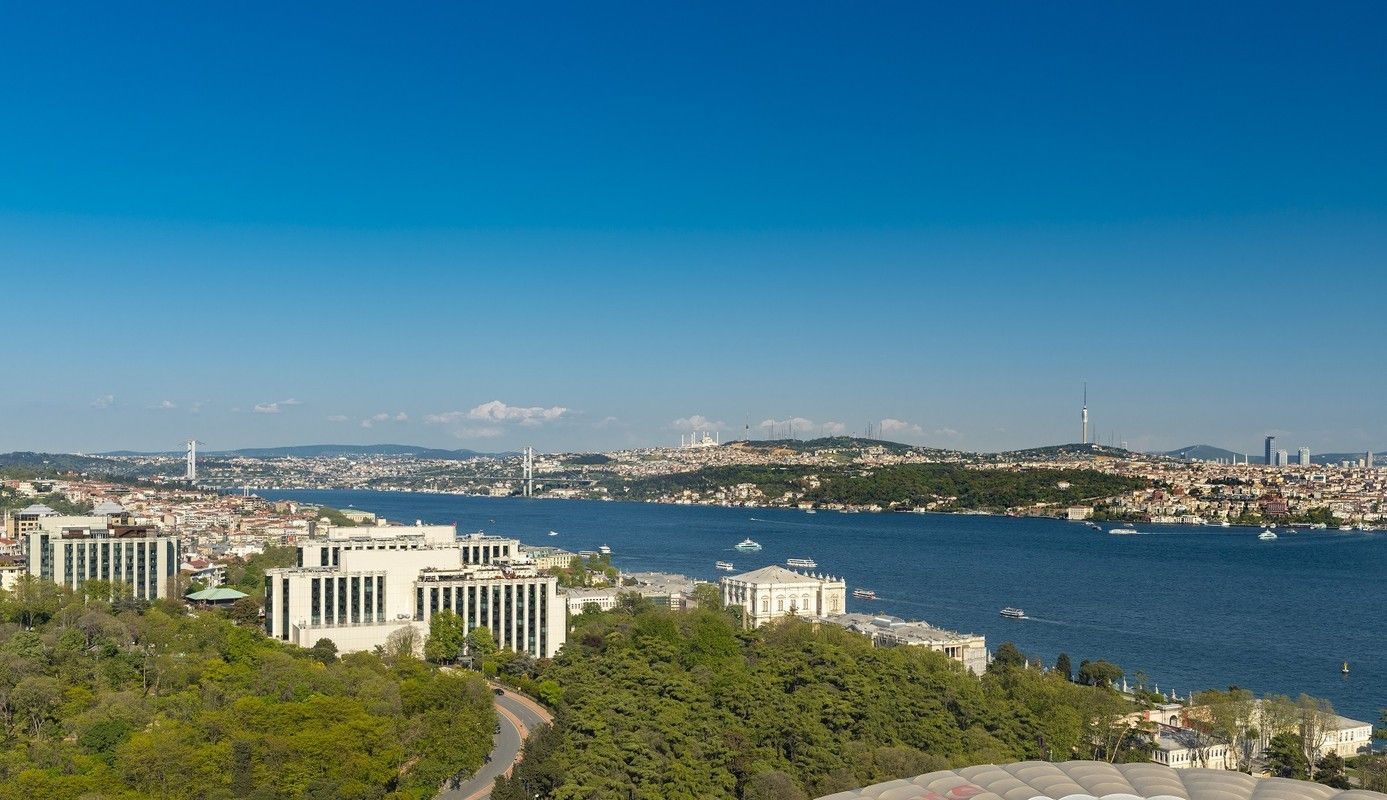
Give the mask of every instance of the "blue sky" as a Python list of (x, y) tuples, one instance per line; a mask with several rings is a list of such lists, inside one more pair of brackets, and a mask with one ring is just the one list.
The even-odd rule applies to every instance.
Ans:
[(9, 299), (0, 318), (0, 450), (165, 449), (192, 435), (214, 448), (320, 442), (405, 442), (480, 449), (587, 449), (673, 442), (694, 424), (737, 435), (744, 425), (800, 418), (799, 430), (861, 432), (869, 421), (893, 438), (942, 446), (997, 449), (1077, 440), (1080, 384), (1087, 379), (1095, 433), (1147, 449), (1206, 442), (1256, 452), (1264, 432), (1322, 451), (1387, 446), (1382, 349), (1387, 250), (1387, 54), (1383, 4), (795, 4), (410, 5), (6, 5), (0, 21), (0, 267)]

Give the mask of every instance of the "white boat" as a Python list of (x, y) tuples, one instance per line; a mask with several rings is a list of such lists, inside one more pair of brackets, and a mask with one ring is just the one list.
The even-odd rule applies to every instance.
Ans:
[(1344, 531), (1349, 531), (1353, 528), (1349, 525), (1341, 525), (1337, 530)]
[(816, 509), (812, 508), (807, 508), (809, 509), (805, 509), (805, 513), (808, 514), (815, 514), (817, 513)]
[(1013, 607), (1008, 607), (1001, 609), (1000, 614), (1001, 616), (1012, 619), (1028, 619), (1025, 613), (1022, 609)]
[(559, 535), (557, 531), (550, 530), (548, 533), (549, 536), (555, 536)]
[(852, 595), (853, 597), (861, 599), (869, 599), (874, 600), (877, 596), (873, 590), (858, 588), (853, 590)]
[(1220, 523), (1220, 527), (1226, 528), (1231, 527), (1231, 523), (1229, 521), (1225, 520)]
[(812, 559), (798, 558), (791, 558), (786, 561), (787, 566), (811, 569), (817, 567), (816, 561)]
[(1114, 528), (1109, 530), (1109, 533), (1115, 535), (1133, 535), (1138, 533), (1138, 531), (1129, 525), (1119, 528)]
[(746, 538), (741, 542), (734, 546), (734, 549), (745, 552), (754, 552), (762, 550), (762, 546), (750, 538)]
[(1276, 540), (1279, 536), (1274, 532), (1268, 529), (1262, 531), (1257, 538), (1262, 541), (1269, 541)]
[(598, 548), (599, 553), (603, 555), (612, 555), (612, 550), (608, 545), (604, 544)]
[(1085, 522), (1084, 525), (1095, 530), (1102, 531), (1101, 525), (1091, 522)]
[(722, 571), (726, 571), (730, 572), (734, 570), (734, 566), (733, 563), (724, 561), (717, 561), (715, 564), (715, 568)]

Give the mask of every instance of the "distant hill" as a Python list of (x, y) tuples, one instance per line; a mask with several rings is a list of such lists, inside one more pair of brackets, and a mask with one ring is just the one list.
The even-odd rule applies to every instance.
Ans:
[[(411, 445), (389, 444), (361, 445), (339, 444), (311, 445), (237, 449), (233, 450), (203, 451), (202, 455), (213, 456), (261, 458), (297, 457), (302, 458), (356, 456), (397, 455), (408, 455), (429, 459), (455, 459), (460, 460), (481, 457), (495, 457), (513, 455), (512, 453), (485, 453), (467, 449), (450, 450)], [(97, 455), (106, 456), (181, 456), (183, 451), (151, 452), (123, 451), (113, 451)]]
[[(1230, 463), (1235, 456), (1242, 462), (1243, 454), (1206, 444), (1200, 444), (1158, 454), (1185, 460), (1225, 461)], [(1344, 461), (1357, 461), (1365, 457), (1364, 451), (1341, 453), (1312, 453), (1311, 460), (1314, 464), (1336, 465)], [(1264, 455), (1248, 454), (1246, 458), (1249, 464), (1256, 465), (1265, 463)], [(1387, 464), (1387, 459), (1382, 458), (1387, 450), (1374, 450), (1376, 462)], [(1297, 451), (1288, 449), (1288, 454), (1292, 462), (1296, 461)]]
[[(1222, 461), (1231, 463), (1235, 457), (1241, 462), (1244, 454), (1206, 444), (1195, 444), (1178, 449), (1156, 454), (1184, 460)], [(1251, 457), (1251, 463), (1260, 463), (1264, 460), (1260, 457)]]
[(736, 446), (759, 449), (788, 449), (803, 452), (827, 449), (864, 449), (874, 447), (880, 447), (894, 453), (919, 452), (935, 450), (933, 448), (919, 447), (893, 441), (847, 436), (833, 436), (805, 440), (797, 439), (741, 440), (724, 443), (724, 446)]
[(142, 470), (123, 462), (97, 456), (41, 453), (19, 451), (0, 454), (0, 468), (13, 474), (26, 474), (40, 476), (58, 473), (83, 473), (93, 475), (102, 475), (134, 477), (144, 474)]
[(1123, 448), (1111, 447), (1093, 443), (1071, 443), (995, 453), (990, 455), (1004, 459), (1015, 460), (1054, 460), (1066, 458), (1080, 458), (1098, 456), (1128, 458), (1143, 455)]

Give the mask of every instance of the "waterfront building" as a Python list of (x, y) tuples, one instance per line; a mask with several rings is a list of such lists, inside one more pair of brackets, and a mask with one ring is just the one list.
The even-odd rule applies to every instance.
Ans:
[(846, 585), (842, 578), (795, 572), (780, 566), (770, 566), (749, 572), (723, 577), (720, 582), (724, 605), (737, 605), (743, 609), (743, 622), (749, 627), (759, 627), (771, 621), (790, 615), (811, 618), (821, 618), (843, 613), (845, 609)]
[(570, 617), (581, 614), (591, 605), (602, 611), (608, 611), (615, 608), (619, 590), (611, 588), (570, 588), (563, 591), (561, 595), (565, 601), (567, 613)]
[(556, 577), (541, 574), (533, 565), (520, 561), (518, 540), (475, 533), (458, 538), (453, 525), (335, 528), (327, 538), (299, 544), (295, 567), (267, 570), (265, 582), (266, 634), (307, 647), (326, 637), (344, 652), (367, 650), (384, 643), (397, 631), (413, 627), (422, 643), (433, 615), (444, 609), (458, 613), (467, 629), (489, 627), (498, 646), (542, 658), (552, 657), (565, 642), (564, 605), (558, 594)]
[[(122, 583), (132, 588), (135, 598), (149, 600), (167, 597), (173, 588), (181, 561), (181, 548), (177, 536), (146, 526), (64, 526), (54, 530), (46, 525), (27, 532), (27, 571), (35, 577), (57, 583), (72, 589), (80, 589), (89, 579)], [(55, 518), (46, 517), (44, 523)]]
[(980, 675), (986, 670), (988, 659), (985, 637), (977, 634), (963, 633), (937, 628), (923, 621), (909, 621), (893, 616), (847, 613), (827, 616), (825, 621), (868, 635), (874, 646), (882, 647), (901, 646), (919, 646), (941, 653), (965, 666), (969, 671)]
[(531, 562), (537, 568), (542, 570), (565, 569), (571, 566), (572, 560), (578, 556), (574, 553), (553, 546), (534, 546), (520, 545), (520, 554)]
[(1300, 447), (1298, 451), (1298, 464), (1303, 467), (1311, 466), (1311, 450), (1307, 447)]
[(1157, 745), (1151, 756), (1151, 761), (1176, 769), (1230, 769), (1236, 766), (1229, 744), (1225, 741), (1203, 738), (1193, 729), (1157, 723), (1155, 740)]

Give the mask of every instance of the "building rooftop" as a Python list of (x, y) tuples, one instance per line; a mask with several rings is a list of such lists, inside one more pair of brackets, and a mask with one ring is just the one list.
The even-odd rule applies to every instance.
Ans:
[(777, 565), (772, 565), (752, 571), (728, 576), (725, 579), (751, 583), (777, 583), (815, 581), (833, 581), (833, 578), (800, 573)]

